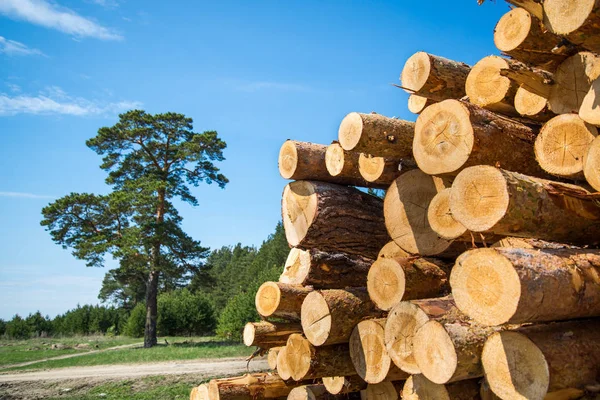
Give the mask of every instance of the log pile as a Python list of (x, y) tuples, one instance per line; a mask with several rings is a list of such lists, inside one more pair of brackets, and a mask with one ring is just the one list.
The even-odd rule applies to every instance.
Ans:
[[(473, 66), (421, 51), (408, 58), (401, 74), (401, 87), (409, 93), (409, 110), (419, 115), (414, 123), (381, 115), (352, 112), (341, 121), (336, 139), (330, 146), (289, 140), (280, 149), (279, 170), (283, 178), (292, 180), (283, 190), (282, 217), (290, 252), (278, 282), (265, 282), (256, 293), (256, 308), (264, 321), (247, 323), (243, 341), (267, 356), (271, 372), (211, 381), (194, 389), (192, 399), (216, 400), (294, 398), (431, 399), (577, 399), (600, 394), (600, 192), (600, 94), (600, 6), (598, 0), (507, 0), (514, 7), (498, 21), (493, 40), (502, 55), (486, 56)], [(364, 188), (386, 188), (383, 200)]]

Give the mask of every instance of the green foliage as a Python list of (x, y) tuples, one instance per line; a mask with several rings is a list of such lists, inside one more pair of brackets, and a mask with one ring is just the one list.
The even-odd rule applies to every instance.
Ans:
[(241, 341), (243, 329), (246, 323), (252, 321), (257, 321), (260, 319), (255, 307), (254, 297), (255, 291), (247, 291), (245, 292), (240, 292), (229, 301), (219, 317), (216, 332), (218, 336), (231, 340)]
[(48, 316), (44, 317), (38, 310), (36, 313), (30, 314), (25, 320), (29, 327), (30, 331), (34, 336), (38, 337), (43, 336), (47, 336), (52, 333), (52, 321)]
[(123, 334), (130, 337), (135, 337), (135, 338), (144, 336), (145, 323), (146, 319), (146, 308), (144, 303), (138, 303), (131, 312), (124, 328)]
[(70, 310), (56, 317), (52, 321), (52, 330), (55, 335), (69, 336), (74, 335), (105, 334), (110, 327), (119, 332), (123, 322), (123, 315), (127, 311), (111, 307), (86, 305), (82, 306), (78, 306), (74, 309)]
[(4, 335), (6, 331), (6, 327), (7, 323), (2, 319), (0, 319), (0, 336), (2, 336)]
[(30, 327), (28, 323), (21, 317), (17, 313), (9, 323), (8, 321), (6, 328), (6, 334), (9, 338), (14, 339), (26, 339), (30, 337), (32, 332)]
[(158, 297), (158, 303), (159, 315), (157, 323), (159, 334), (163, 336), (196, 335), (203, 335), (213, 332), (216, 324), (213, 307), (207, 297), (201, 293), (192, 294), (188, 289), (184, 289), (162, 294)]

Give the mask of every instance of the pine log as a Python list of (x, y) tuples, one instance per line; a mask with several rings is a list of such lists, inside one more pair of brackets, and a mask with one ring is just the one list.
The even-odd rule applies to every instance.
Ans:
[(361, 392), (361, 400), (398, 400), (400, 397), (400, 393), (403, 387), (404, 381), (386, 381), (376, 384), (369, 384), (366, 389)]
[(193, 388), (190, 394), (190, 400), (209, 400), (209, 393), (208, 384), (205, 383)]
[(458, 257), (450, 278), (454, 298), (458, 307), (461, 311), (481, 324), (492, 326), (507, 323), (540, 322), (596, 316), (600, 316), (600, 250), (580, 249), (542, 249), (494, 248), (471, 250)]
[(313, 181), (296, 181), (287, 185), (284, 190), (282, 202), (283, 223), (288, 243), (293, 247), (306, 248), (316, 247), (323, 251), (333, 251), (359, 255), (370, 258), (375, 258), (379, 250), (389, 240), (385, 228), (382, 203), (381, 199), (353, 188)]
[(421, 374), (410, 376), (406, 381), (402, 390), (402, 400), (478, 400), (480, 387), (476, 379), (467, 380), (451, 383), (446, 385), (442, 385), (434, 383)]
[(292, 374), (290, 367), (288, 363), (287, 352), (287, 343), (279, 352), (277, 356), (277, 373), (282, 379), (287, 381), (291, 378)]
[(297, 323), (273, 323), (265, 321), (259, 322), (249, 322), (245, 325), (243, 333), (243, 341), (246, 346), (256, 346), (262, 349), (269, 349), (273, 347), (285, 346), (288, 336), (294, 333), (301, 333), (302, 329), (301, 325)]
[(502, 399), (562, 399), (577, 398), (582, 395), (586, 385), (597, 383), (600, 360), (600, 324), (598, 320), (589, 320), (585, 321), (573, 321), (543, 325), (537, 325), (521, 328), (517, 332), (507, 331), (494, 334), (489, 338), (484, 347), (482, 361), (486, 376), (492, 391)]
[(569, 244), (583, 244), (594, 245), (600, 241), (600, 223), (600, 207), (597, 203), (596, 197), (583, 187), (564, 183), (560, 183), (532, 177), (488, 166), (478, 166), (465, 169), (453, 181), (450, 205), (453, 216), (468, 229), (477, 232), (489, 231), (498, 235), (528, 237)]
[(590, 144), (586, 153), (584, 157), (584, 165), (583, 169), (584, 175), (589, 185), (593, 187), (596, 191), (600, 191), (600, 138), (596, 137)]
[(536, 139), (534, 147), (535, 155), (541, 167), (550, 174), (560, 177), (569, 179), (580, 180), (584, 178), (583, 169), (583, 160), (590, 144), (598, 134), (597, 128), (583, 121), (577, 114), (562, 114), (548, 121), (542, 128)]
[(392, 308), (387, 318), (385, 329), (385, 342), (388, 353), (395, 365), (407, 373), (416, 374), (420, 374), (421, 372), (414, 358), (413, 349), (413, 344), (414, 336), (420, 327), (430, 320), (436, 320), (442, 322), (453, 322), (461, 320), (466, 320), (466, 318), (456, 307), (451, 297), (437, 298), (408, 301), (402, 301)]
[(524, 87), (520, 86), (517, 90), (514, 100), (514, 106), (516, 111), (522, 116), (528, 119), (543, 123), (556, 116), (549, 108), (548, 100), (548, 96), (541, 96), (528, 90)]
[(448, 281), (451, 265), (440, 260), (413, 256), (411, 257), (385, 258), (378, 258), (370, 268), (367, 278), (367, 289), (371, 300), (379, 309), (387, 311), (401, 301), (441, 296), (449, 293), (450, 289)]
[(322, 377), (323, 384), (328, 392), (332, 394), (342, 394), (358, 392), (362, 390), (366, 389), (368, 384), (361, 378), (357, 375), (353, 375), (349, 376)]
[(411, 157), (412, 150), (411, 149), (414, 132), (414, 123), (394, 118), (386, 117), (375, 113), (367, 114), (353, 112), (347, 115), (342, 121), (339, 127), (338, 134), (338, 139), (341, 146), (344, 150), (370, 154), (376, 156), (399, 158)]
[(382, 247), (379, 253), (377, 258), (389, 258), (406, 257), (410, 257), (411, 255), (400, 247), (397, 243), (392, 240)]
[(554, 76), (554, 84), (548, 99), (550, 108), (555, 114), (572, 113), (578, 113), (584, 99), (590, 88), (593, 81), (600, 76), (600, 57), (590, 52), (580, 52), (566, 59), (558, 68)]
[(447, 188), (440, 191), (434, 196), (429, 205), (427, 214), (427, 218), (432, 229), (441, 237), (448, 240), (451, 240), (459, 238), (467, 234), (467, 229), (453, 217), (450, 208), (450, 200), (451, 188)]
[(403, 88), (410, 93), (425, 97), (437, 101), (442, 101), (448, 99), (457, 99), (465, 96), (465, 83), (471, 67), (464, 63), (453, 61), (448, 59), (423, 52), (417, 52), (408, 59), (405, 64), (400, 77), (401, 83)]
[(499, 50), (513, 58), (525, 63), (538, 66), (548, 71), (555, 71), (564, 60), (578, 51), (577, 47), (570, 43), (565, 43), (565, 39), (550, 32), (542, 26), (540, 20), (523, 8), (515, 8), (502, 16), (495, 28), (494, 35), (494, 43)]
[(355, 373), (350, 356), (348, 345), (344, 344), (314, 347), (308, 340), (297, 334), (289, 336), (286, 347), (285, 354), (287, 362), (292, 378), (297, 381), (305, 379), (312, 379), (338, 375), (351, 375)]
[(375, 305), (370, 301), (366, 288), (347, 288), (343, 290), (336, 289), (316, 291), (307, 296), (302, 305), (301, 318), (303, 332), (310, 343), (316, 346), (328, 345), (342, 343), (347, 343), (354, 327), (362, 319), (382, 316), (382, 311), (377, 309)]
[(326, 145), (291, 140), (287, 140), (280, 148), (278, 163), (281, 176), (285, 179), (297, 180), (310, 179), (329, 181), (334, 180), (329, 174), (325, 165)]
[[(335, 395), (328, 392), (323, 384), (312, 384), (308, 385), (305, 385), (294, 388), (289, 394), (287, 398), (289, 400), (332, 400), (341, 398)], [(360, 397), (358, 393), (350, 392), (344, 395), (343, 398), (348, 400), (353, 399), (358, 400)]]
[(512, 82), (516, 83), (518, 87), (523, 87), (528, 90), (541, 96), (548, 97), (550, 94), (552, 85), (554, 82), (553, 74), (542, 69), (529, 66), (519, 61), (508, 59), (504, 59), (508, 66), (499, 70), (500, 75), (509, 78)]
[(285, 346), (281, 346), (277, 347), (274, 347), (270, 348), (267, 354), (267, 361), (270, 369), (274, 370), (274, 372), (277, 368), (277, 360), (279, 353)]
[(579, 111), (579, 117), (588, 123), (593, 125), (600, 126), (600, 79), (596, 78), (592, 83), (589, 90), (585, 96), (582, 102)]
[(471, 104), (454, 100), (447, 100), (428, 107), (417, 119), (413, 150), (415, 159), (420, 169), (429, 175), (455, 174), (465, 167), (476, 165), (499, 165), (504, 168), (518, 171), (535, 176), (547, 176), (532, 156), (536, 132), (527, 126)]
[(507, 0), (506, 2), (516, 7), (522, 8), (529, 12), (532, 16), (536, 17), (540, 22), (544, 17), (544, 15), (542, 3), (537, 0)]
[(545, 0), (543, 5), (544, 9), (544, 25), (556, 34), (566, 37), (569, 41), (594, 52), (600, 53), (600, 3), (596, 0), (581, 0), (575, 1), (553, 0)]
[(379, 187), (387, 188), (394, 180), (409, 170), (416, 168), (416, 164), (412, 157), (403, 159), (384, 157), (379, 157), (373, 156), (363, 153), (361, 153), (359, 157), (359, 172), (362, 178), (370, 184), (376, 185)]
[(436, 102), (426, 97), (425, 97), (414, 94), (410, 94), (408, 101), (408, 107), (409, 111), (415, 114), (419, 114), (427, 107)]
[(441, 384), (475, 378), (483, 376), (483, 369), (481, 363), (481, 353), (486, 339), (494, 332), (494, 328), (487, 328), (469, 322), (441, 323), (431, 319), (418, 329), (413, 339), (413, 354), (416, 362), (423, 375), (434, 383)]
[(300, 384), (294, 383), (286, 382), (276, 375), (272, 375), (265, 373), (255, 373), (246, 375), (241, 377), (214, 379), (209, 382), (209, 400), (246, 400), (250, 398), (258, 400), (263, 399), (275, 399), (287, 396), (291, 390)]
[(259, 287), (255, 297), (255, 302), (256, 308), (259, 314), (264, 317), (278, 317), (291, 320), (300, 320), (300, 312), (302, 303), (304, 299), (312, 290), (312, 288), (308, 288), (297, 285), (290, 285), (277, 282), (266, 282)]
[(355, 326), (349, 341), (350, 355), (355, 369), (358, 375), (368, 383), (372, 384), (381, 382), (385, 380), (402, 380), (407, 378), (408, 374), (400, 370), (392, 363), (385, 346), (384, 335), (385, 318), (381, 318), (361, 321)]
[(283, 273), (278, 280), (282, 283), (306, 286), (311, 286), (316, 289), (341, 289), (347, 287), (365, 287), (367, 281), (366, 277), (373, 260), (365, 257), (339, 252), (326, 252), (315, 249), (304, 250), (296, 248), (293, 248), (288, 255)]
[(326, 168), (330, 175), (335, 179), (336, 183), (340, 184), (363, 187), (385, 188), (390, 184), (374, 181), (367, 181), (361, 174), (359, 166), (359, 159), (361, 154), (356, 152), (345, 151), (339, 143), (335, 142), (327, 147), (325, 158)]

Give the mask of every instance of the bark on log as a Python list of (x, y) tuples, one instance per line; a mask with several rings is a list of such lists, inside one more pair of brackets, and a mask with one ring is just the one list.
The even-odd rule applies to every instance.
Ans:
[(584, 99), (590, 88), (593, 81), (600, 76), (600, 57), (590, 52), (580, 52), (566, 59), (558, 68), (554, 76), (554, 81), (549, 98), (549, 105), (551, 110), (557, 114), (572, 113), (578, 113)]
[(305, 250), (294, 248), (290, 251), (285, 264), (284, 271), (279, 280), (281, 283), (307, 286), (311, 286), (316, 289), (341, 289), (347, 287), (365, 287), (367, 281), (366, 277), (373, 260), (372, 259), (340, 252), (326, 252), (315, 249)]
[(382, 182), (373, 181), (369, 181), (364, 178), (360, 171), (360, 165), (359, 161), (361, 154), (356, 152), (345, 151), (339, 143), (335, 142), (326, 147), (325, 162), (327, 171), (334, 179), (325, 181), (334, 181), (339, 184), (363, 187), (385, 188), (389, 185)]
[(547, 97), (549, 96), (554, 79), (553, 74), (540, 68), (529, 66), (519, 61), (508, 59), (504, 59), (508, 65), (499, 70), (501, 76), (507, 77), (519, 87), (523, 87), (528, 90), (541, 96)]
[(467, 64), (450, 60), (445, 58), (422, 52), (417, 52), (408, 59), (405, 64), (400, 77), (402, 86), (407, 92), (428, 98), (437, 101), (461, 98), (465, 96), (465, 84), (470, 68)]
[(583, 169), (584, 175), (589, 185), (591, 185), (596, 191), (600, 191), (600, 138), (596, 137), (590, 144), (586, 153), (584, 157), (584, 165)]
[(208, 384), (205, 383), (193, 388), (190, 394), (190, 400), (209, 400), (209, 397)]
[(494, 243), (490, 246), (491, 248), (504, 247), (518, 248), (529, 249), (579, 249), (580, 247), (571, 245), (553, 242), (546, 241), (538, 239), (528, 238), (506, 237)]
[(311, 179), (327, 181), (331, 179), (325, 164), (326, 145), (291, 140), (287, 140), (280, 148), (278, 163), (281, 176), (285, 179), (298, 180)]
[(411, 147), (414, 134), (414, 123), (409, 121), (386, 117), (375, 113), (367, 114), (353, 112), (347, 115), (341, 122), (338, 133), (338, 139), (341, 146), (344, 150), (370, 154), (376, 156), (399, 158), (404, 158), (411, 157), (412, 151)]
[(596, 0), (582, 0), (571, 2), (566, 2), (563, 0), (545, 0), (543, 5), (544, 9), (544, 25), (556, 34), (566, 37), (569, 41), (594, 52), (600, 53), (600, 39), (599, 35), (600, 27), (600, 3)]
[(210, 400), (246, 400), (249, 398), (260, 400), (261, 399), (273, 399), (286, 397), (293, 388), (300, 385), (296, 383), (285, 382), (278, 376), (265, 373), (256, 373), (240, 377), (216, 379), (211, 380), (209, 384), (209, 396)]
[(307, 295), (312, 292), (312, 288), (308, 288), (297, 285), (289, 285), (277, 282), (266, 282), (259, 287), (255, 297), (255, 302), (256, 308), (259, 314), (264, 317), (278, 317), (291, 320), (300, 320), (300, 312), (302, 303)]
[(479, 323), (490, 326), (508, 323), (540, 322), (596, 316), (600, 316), (600, 250), (578, 249), (545, 249), (496, 248), (471, 250), (458, 257), (450, 279), (454, 298), (459, 309)]
[(416, 164), (412, 157), (403, 159), (384, 157), (379, 157), (373, 156), (363, 153), (361, 153), (359, 157), (359, 172), (362, 178), (370, 184), (376, 185), (378, 187), (386, 188), (397, 178), (408, 171), (416, 168)]
[(425, 97), (414, 94), (410, 94), (408, 101), (408, 107), (409, 111), (415, 114), (419, 114), (427, 107), (436, 102), (426, 97)]
[(369, 271), (367, 278), (367, 289), (371, 300), (379, 309), (387, 311), (403, 300), (408, 300), (442, 296), (448, 294), (450, 290), (448, 281), (451, 265), (441, 260), (411, 256), (413, 257), (385, 258), (380, 258), (374, 262)]
[(359, 255), (370, 258), (375, 258), (382, 246), (389, 240), (385, 228), (382, 203), (381, 199), (355, 189), (316, 181), (296, 181), (287, 185), (284, 190), (282, 202), (283, 223), (288, 243), (293, 247), (307, 248), (315, 247), (325, 251), (336, 251)]
[(541, 96), (530, 91), (523, 87), (518, 87), (514, 100), (514, 106), (517, 113), (526, 118), (542, 123), (548, 121), (557, 115), (549, 109), (548, 96)]
[(277, 360), (279, 353), (285, 346), (282, 346), (278, 347), (273, 347), (269, 349), (267, 356), (267, 361), (270, 369), (274, 370), (274, 372), (277, 368)]
[(390, 312), (385, 325), (385, 342), (388, 353), (395, 365), (407, 373), (416, 374), (420, 374), (421, 372), (414, 358), (413, 349), (413, 344), (414, 336), (420, 327), (430, 320), (436, 320), (442, 322), (453, 322), (461, 320), (466, 320), (466, 317), (456, 307), (451, 297), (446, 297), (399, 302)]
[(398, 400), (400, 397), (400, 393), (403, 387), (404, 381), (386, 381), (376, 384), (369, 384), (366, 389), (361, 392), (361, 400)]
[(581, 186), (555, 182), (528, 176), (488, 166), (478, 166), (465, 169), (456, 178), (453, 183), (450, 204), (453, 216), (468, 229), (477, 232), (489, 231), (495, 234), (509, 236), (531, 237), (562, 243), (596, 245), (600, 240), (600, 207), (597, 203), (597, 197)]
[(362, 390), (366, 389), (368, 384), (361, 378), (357, 375), (353, 375), (349, 376), (345, 376), (325, 377), (322, 378), (323, 384), (328, 392), (332, 394), (342, 394), (358, 392)]
[(434, 383), (421, 374), (410, 376), (406, 381), (402, 390), (402, 400), (479, 400), (479, 391), (480, 387), (476, 379), (461, 381), (444, 385)]
[(547, 176), (532, 156), (536, 132), (527, 126), (468, 103), (452, 100), (448, 100), (430, 106), (417, 118), (413, 150), (415, 159), (420, 169), (429, 175), (456, 174), (462, 169), (474, 165), (498, 165), (506, 169), (519, 171), (534, 176)]
[(495, 28), (494, 35), (494, 43), (499, 50), (513, 58), (525, 63), (538, 66), (550, 72), (555, 71), (564, 60), (578, 51), (578, 47), (566, 41), (561, 37), (550, 32), (541, 24), (540, 20), (523, 8), (515, 8), (502, 16)]
[(351, 375), (355, 373), (350, 356), (347, 344), (315, 347), (306, 339), (300, 335), (294, 334), (289, 337), (286, 347), (285, 354), (288, 366), (291, 373), (291, 377), (295, 380), (312, 379), (338, 375)]
[(549, 174), (564, 178), (576, 180), (580, 180), (584, 178), (583, 169), (583, 159), (591, 143), (598, 134), (597, 128), (583, 121), (577, 114), (562, 114), (548, 121), (542, 128), (536, 139), (534, 147), (535, 155), (541, 167)]
[(284, 380), (290, 380), (292, 375), (290, 367), (288, 363), (287, 352), (287, 343), (279, 352), (277, 356), (277, 374)]
[(589, 123), (593, 125), (600, 125), (600, 79), (596, 78), (592, 83), (589, 90), (585, 96), (582, 102), (579, 110), (579, 114), (580, 118)]
[(265, 321), (260, 322), (248, 322), (245, 326), (243, 333), (243, 341), (246, 346), (256, 346), (262, 349), (270, 349), (270, 348), (283, 346), (286, 344), (288, 336), (295, 333), (301, 333), (302, 329), (301, 325), (297, 323), (273, 323)]
[(354, 327), (361, 319), (381, 317), (383, 313), (371, 302), (366, 288), (348, 288), (344, 290), (335, 289), (316, 291), (307, 296), (302, 305), (301, 314), (301, 319), (303, 331), (310, 343), (316, 346), (321, 346), (342, 343), (347, 343)]
[(489, 338), (484, 347), (482, 361), (486, 376), (492, 391), (502, 399), (557, 399), (578, 398), (572, 395), (582, 395), (586, 385), (597, 383), (598, 366), (600, 365), (600, 324), (597, 319), (585, 321), (573, 321), (543, 325), (536, 325), (520, 329), (516, 332), (506, 331), (494, 334)]
[(350, 355), (355, 369), (358, 375), (368, 383), (372, 384), (379, 383), (385, 380), (389, 381), (406, 379), (408, 374), (400, 370), (392, 363), (385, 346), (384, 335), (385, 318), (381, 318), (361, 321), (355, 326), (349, 341)]

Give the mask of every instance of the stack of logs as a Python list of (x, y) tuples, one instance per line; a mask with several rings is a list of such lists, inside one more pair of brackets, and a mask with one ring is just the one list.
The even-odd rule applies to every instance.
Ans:
[[(256, 307), (264, 321), (245, 325), (244, 342), (268, 352), (268, 363), (275, 372), (214, 380), (193, 390), (192, 398), (211, 400), (292, 398), (324, 399), (362, 395), (362, 399), (574, 399), (600, 392), (600, 249), (600, 180), (600, 139), (595, 125), (600, 125), (600, 7), (598, 0), (509, 0), (515, 7), (501, 18), (494, 31), (494, 42), (504, 55), (484, 57), (474, 67), (420, 51), (408, 59), (401, 74), (401, 87), (410, 92), (409, 109), (420, 114), (415, 123), (374, 114), (350, 113), (340, 123), (338, 140), (329, 146), (288, 140), (280, 147), (279, 170), (284, 178), (294, 180), (283, 190), (282, 211), (284, 227), (291, 250), (279, 282), (265, 282), (256, 295)], [(355, 187), (387, 189), (384, 200)]]

